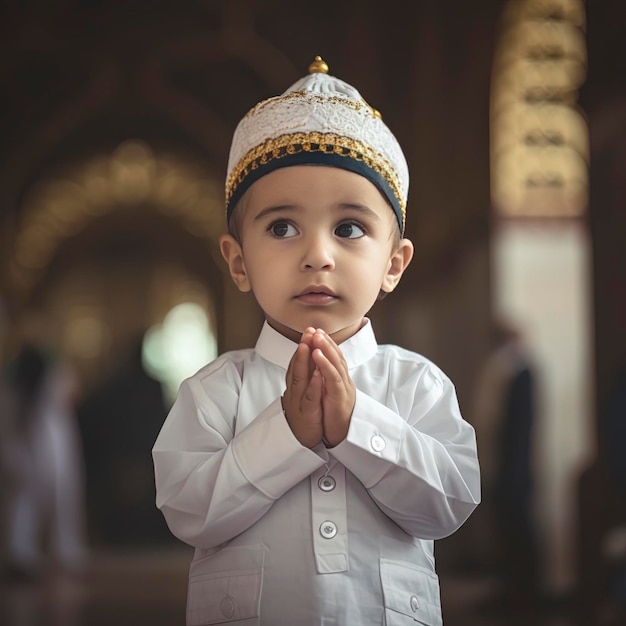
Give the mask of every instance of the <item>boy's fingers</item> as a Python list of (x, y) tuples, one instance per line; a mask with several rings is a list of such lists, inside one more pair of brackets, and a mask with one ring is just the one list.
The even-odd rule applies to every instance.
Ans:
[(302, 390), (308, 384), (311, 374), (312, 366), (310, 356), (310, 347), (306, 344), (300, 343), (289, 365), (287, 373), (287, 379), (288, 385)]
[[(315, 350), (313, 351), (313, 355), (317, 349), (324, 357), (328, 364), (332, 366), (341, 378), (345, 379), (349, 378), (349, 374), (348, 367), (342, 352), (332, 339), (328, 335), (322, 336), (316, 335), (314, 343)], [(325, 367), (322, 373), (326, 376), (333, 376)], [(317, 365), (320, 366), (316, 359), (312, 358)]]
[(345, 362), (342, 351), (332, 338), (326, 333), (324, 331), (318, 330), (315, 334), (313, 338), (312, 344), (314, 348), (319, 348), (332, 363), (337, 367), (346, 365)]
[(307, 327), (309, 328), (306, 328), (302, 335), (301, 339), (301, 343), (305, 343), (307, 345), (311, 346), (312, 342), (312, 339), (316, 331), (316, 329), (312, 327)]
[(289, 406), (285, 408), (285, 415), (292, 432), (302, 445), (311, 448), (319, 444), (323, 435), (323, 417), (322, 394), (323, 379), (321, 373), (315, 368), (306, 386), (301, 388), (291, 387)]
[(345, 388), (345, 381), (341, 373), (337, 368), (320, 349), (316, 349), (313, 353), (313, 359), (316, 365), (323, 377), (324, 381), (324, 385), (327, 393), (333, 395), (338, 393)]
[(321, 416), (321, 402), (323, 379), (319, 370), (315, 369), (312, 373), (309, 383), (303, 395), (301, 408), (303, 412), (313, 416), (317, 414)]

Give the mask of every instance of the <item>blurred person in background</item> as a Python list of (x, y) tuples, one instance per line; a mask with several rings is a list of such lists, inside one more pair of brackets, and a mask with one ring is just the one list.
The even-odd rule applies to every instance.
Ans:
[(147, 547), (175, 542), (161, 514), (154, 505), (155, 493), (154, 477), (150, 451), (165, 418), (167, 409), (161, 384), (145, 370), (142, 357), (143, 335), (139, 335), (129, 342), (128, 350), (117, 363), (115, 370), (83, 398), (77, 409), (79, 425), (85, 451), (87, 488), (87, 504), (90, 539), (97, 545), (115, 548), (132, 546)]
[(34, 579), (44, 572), (47, 566), (56, 565), (72, 573), (81, 572), (86, 565), (87, 553), (84, 530), (84, 503), (82, 453), (74, 412), (76, 385), (72, 369), (26, 331), (19, 349), (1, 373), (4, 402), (2, 413), (2, 439), (0, 443), (0, 462), (3, 490), (3, 561), (5, 577), (11, 580)]
[(10, 443), (12, 422), (12, 407), (10, 391), (3, 371), (5, 360), (5, 346), (9, 324), (4, 298), (0, 294), (0, 567), (4, 567), (8, 552), (7, 545), (8, 530), (7, 532), (8, 514), (10, 506), (8, 494), (12, 475), (8, 458), (12, 455)]
[(517, 326), (505, 320), (497, 320), (493, 325), (492, 348), (478, 377), (474, 401), (472, 424), (476, 430), (483, 489), (483, 503), (472, 521), (472, 529), (476, 538), (474, 559), (481, 561), (500, 586), (496, 595), (489, 603), (489, 608), (523, 610), (532, 608), (538, 600), (539, 572), (537, 541), (533, 512), (532, 438), (536, 414), (536, 372), (532, 357)]

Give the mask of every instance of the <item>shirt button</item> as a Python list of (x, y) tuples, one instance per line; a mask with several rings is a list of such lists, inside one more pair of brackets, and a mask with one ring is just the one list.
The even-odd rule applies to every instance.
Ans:
[(418, 599), (416, 595), (412, 595), (410, 598), (410, 606), (412, 611), (415, 612), (419, 609), (419, 603)]
[(380, 436), (378, 435), (374, 435), (371, 439), (370, 443), (373, 450), (377, 451), (375, 452), (380, 452), (385, 448), (386, 444), (385, 440)]
[(321, 536), (327, 539), (332, 539), (337, 533), (337, 528), (335, 524), (331, 521), (324, 521), (320, 526), (320, 532)]
[(336, 483), (335, 479), (331, 476), (324, 476), (319, 479), (318, 484), (319, 488), (324, 492), (328, 492), (332, 491), (335, 487)]

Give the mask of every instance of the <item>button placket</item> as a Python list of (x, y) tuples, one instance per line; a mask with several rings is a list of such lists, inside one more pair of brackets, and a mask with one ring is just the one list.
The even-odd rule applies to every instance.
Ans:
[(348, 567), (347, 534), (347, 519), (345, 485), (345, 468), (334, 459), (330, 464), (311, 475), (312, 531), (317, 573), (330, 573), (346, 571)]

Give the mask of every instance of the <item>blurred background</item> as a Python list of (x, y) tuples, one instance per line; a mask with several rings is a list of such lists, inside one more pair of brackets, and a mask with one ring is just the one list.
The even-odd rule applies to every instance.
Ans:
[(171, 538), (155, 505), (150, 449), (182, 379), (223, 351), (253, 345), (263, 320), (253, 300), (233, 287), (217, 250), (217, 239), (224, 230), (223, 185), (230, 141), (236, 122), (259, 100), (279, 94), (304, 74), (315, 55), (322, 55), (332, 74), (356, 86), (401, 141), (411, 169), (407, 230), (417, 253), (397, 291), (371, 311), (379, 343), (397, 343), (431, 357), (455, 381), (462, 411), (476, 429), (483, 476), (483, 503), (460, 532), (436, 544), (445, 624), (625, 624), (626, 610), (626, 7), (622, 0), (329, 1), (245, 0), (25, 0), (0, 2), (0, 494), (1, 563), (0, 622), (4, 625), (183, 624), (189, 548)]

